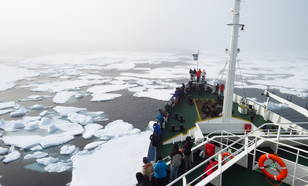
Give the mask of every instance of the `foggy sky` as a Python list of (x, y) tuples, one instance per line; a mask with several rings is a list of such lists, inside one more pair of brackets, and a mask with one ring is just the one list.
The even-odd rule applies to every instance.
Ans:
[[(230, 28), (226, 26), (232, 19), (230, 11), (233, 5), (233, 0), (9, 0), (0, 2), (0, 56), (33, 56), (60, 53), (113, 50), (132, 51), (171, 52), (184, 52), (199, 49), (206, 51), (222, 51), (229, 46)], [(241, 7), (241, 23), (246, 24), (246, 30), (240, 33), (239, 45), (242, 51), (259, 52), (273, 52), (278, 53), (295, 52), (308, 53), (308, 0), (243, 0)]]

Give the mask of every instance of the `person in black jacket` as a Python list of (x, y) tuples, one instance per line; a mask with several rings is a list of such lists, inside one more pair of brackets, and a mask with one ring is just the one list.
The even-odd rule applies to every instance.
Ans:
[(136, 186), (151, 186), (151, 184), (147, 177), (145, 176), (140, 172), (136, 173), (136, 175), (137, 182)]
[(183, 147), (184, 160), (185, 166), (185, 170), (187, 171), (192, 168), (192, 155), (191, 150), (193, 146), (193, 144), (192, 140), (190, 136), (187, 136)]

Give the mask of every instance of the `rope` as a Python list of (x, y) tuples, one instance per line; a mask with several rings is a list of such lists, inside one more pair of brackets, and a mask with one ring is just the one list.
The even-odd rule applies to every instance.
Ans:
[(220, 81), (223, 77), (223, 73), (225, 72), (228, 61), (228, 59), (226, 59), (223, 69), (221, 70), (220, 71), (217, 77), (214, 81), (214, 82), (218, 82), (219, 79)]
[(243, 93), (245, 100), (247, 98), (246, 89), (245, 91), (246, 88), (244, 83), (244, 79), (242, 74), (239, 60), (237, 60), (237, 64), (239, 65), (237, 65), (240, 77), (240, 81), (242, 86)]

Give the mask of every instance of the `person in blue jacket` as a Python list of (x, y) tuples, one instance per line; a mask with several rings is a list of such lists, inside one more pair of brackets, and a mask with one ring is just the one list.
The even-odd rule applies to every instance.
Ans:
[(160, 137), (162, 133), (160, 126), (156, 123), (153, 125), (154, 132), (156, 135)]
[(154, 166), (154, 175), (153, 175), (155, 182), (155, 186), (157, 185), (158, 186), (163, 186), (167, 184), (167, 164), (162, 160), (162, 156), (160, 156), (159, 155), (158, 160)]

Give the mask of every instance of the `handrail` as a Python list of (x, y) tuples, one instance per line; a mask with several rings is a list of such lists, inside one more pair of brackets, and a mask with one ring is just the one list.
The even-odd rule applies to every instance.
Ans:
[[(171, 186), (172, 185), (183, 178), (183, 177), (187, 177), (186, 176), (194, 171), (206, 163), (211, 159), (209, 158), (200, 163), (196, 166), (191, 169), (177, 178), (167, 185), (167, 186)], [(242, 140), (246, 137), (248, 136), (246, 134), (245, 136), (241, 136), (240, 139), (237, 140), (231, 144), (229, 146), (233, 145)], [(225, 150), (229, 148), (227, 147), (226, 147), (222, 149), (212, 156), (213, 157), (218, 155), (225, 151)], [(219, 137), (221, 136), (215, 136), (210, 139), (214, 139)], [(200, 144), (204, 144), (208, 142), (209, 141), (205, 141)]]

